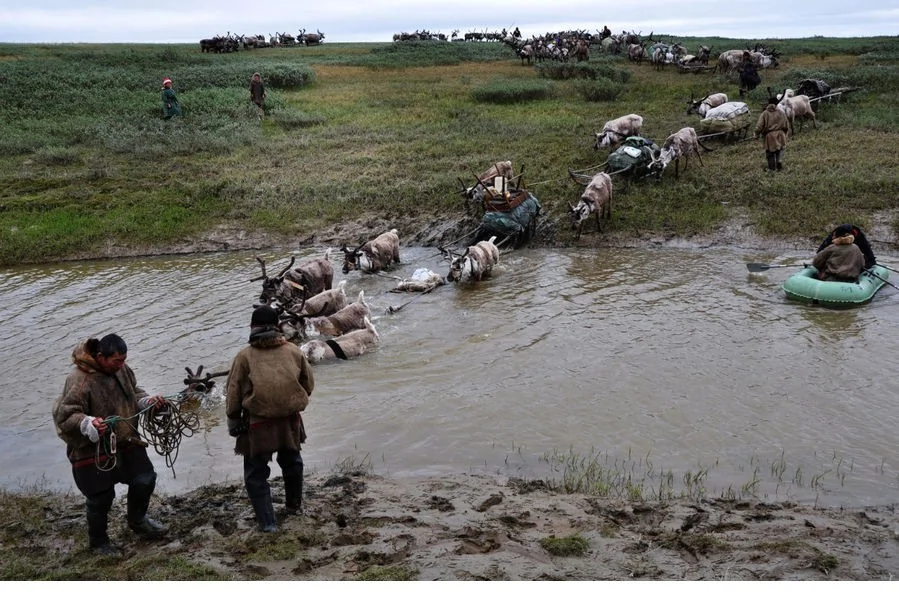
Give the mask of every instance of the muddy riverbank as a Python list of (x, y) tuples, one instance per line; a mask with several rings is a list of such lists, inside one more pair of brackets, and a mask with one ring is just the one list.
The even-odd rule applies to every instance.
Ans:
[(123, 557), (96, 557), (87, 550), (82, 498), (72, 495), (3, 496), (3, 579), (188, 580), (541, 580), (890, 580), (899, 574), (899, 517), (893, 507), (854, 509), (818, 509), (808, 505), (720, 499), (626, 502), (551, 491), (543, 481), (471, 475), (403, 482), (377, 476), (332, 474), (307, 476), (305, 516), (285, 516), (280, 479), (272, 482), (281, 531), (272, 535), (258, 532), (241, 483), (214, 484), (179, 496), (154, 496), (150, 512), (171, 527), (167, 539), (142, 542), (124, 526), (124, 502), (118, 498), (111, 517), (111, 537), (123, 550)]

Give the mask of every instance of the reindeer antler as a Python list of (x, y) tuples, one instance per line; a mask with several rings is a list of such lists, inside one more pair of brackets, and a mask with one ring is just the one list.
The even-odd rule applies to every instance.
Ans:
[(184, 367), (189, 376), (182, 381), (187, 387), (188, 390), (205, 393), (211, 390), (215, 383), (212, 379), (216, 377), (227, 375), (229, 371), (224, 371), (212, 373), (207, 372), (205, 377), (200, 377), (203, 368), (202, 364), (197, 370), (195, 375), (189, 367)]
[(280, 278), (286, 274), (294, 264), (296, 259), (296, 256), (291, 256), (291, 258), (289, 264), (278, 274), (277, 274), (276, 278)]
[(261, 267), (262, 271), (262, 276), (249, 281), (253, 282), (267, 279), (266, 268), (264, 260), (261, 257), (257, 256), (255, 258), (259, 263)]

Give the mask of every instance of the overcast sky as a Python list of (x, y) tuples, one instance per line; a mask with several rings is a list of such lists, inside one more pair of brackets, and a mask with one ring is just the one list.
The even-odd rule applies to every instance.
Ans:
[(299, 0), (0, 0), (0, 42), (189, 43), (229, 32), (248, 35), (286, 32), (294, 35), (302, 28), (325, 33), (325, 42), (391, 41), (393, 34), (421, 30), (446, 34), (519, 28), (524, 37), (565, 30), (585, 30), (594, 33), (606, 24), (613, 32), (634, 31), (647, 35), (651, 32), (687, 36), (719, 36), (743, 39), (899, 35), (899, 2), (895, 0), (614, 0), (338, 0), (312, 2)]

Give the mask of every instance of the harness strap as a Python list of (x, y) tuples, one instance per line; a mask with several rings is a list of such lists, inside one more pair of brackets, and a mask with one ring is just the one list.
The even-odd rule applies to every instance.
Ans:
[(325, 341), (328, 346), (333, 350), (336, 356), (340, 359), (345, 360), (349, 360), (347, 356), (343, 350), (340, 346), (334, 339), (329, 339)]

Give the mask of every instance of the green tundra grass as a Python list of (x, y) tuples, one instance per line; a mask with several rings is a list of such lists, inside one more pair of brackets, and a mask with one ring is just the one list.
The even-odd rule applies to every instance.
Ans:
[[(590, 171), (605, 160), (605, 152), (593, 151), (594, 132), (607, 120), (633, 111), (645, 117), (643, 134), (661, 144), (667, 135), (700, 119), (684, 113), (689, 96), (721, 91), (738, 100), (736, 79), (708, 72), (696, 74), (629, 63), (624, 56), (604, 56), (594, 45), (588, 65), (523, 64), (506, 45), (494, 43), (403, 42), (338, 44), (203, 54), (197, 45), (0, 45), (0, 264), (61, 260), (100, 252), (108, 243), (159, 250), (221, 226), (302, 237), (345, 221), (363, 221), (372, 216), (396, 220), (412, 215), (456, 219), (464, 213), (458, 187), (496, 160), (511, 159), (551, 220), (566, 221), (567, 203), (576, 201), (581, 189), (568, 175), (568, 169)], [(643, 181), (616, 190), (609, 230), (634, 235), (661, 232), (680, 235), (710, 233), (738, 212), (765, 235), (819, 238), (838, 222), (851, 221), (866, 226), (885, 215), (894, 228), (899, 138), (899, 118), (894, 99), (899, 91), (899, 37), (768, 40), (784, 56), (778, 69), (762, 71), (763, 84), (746, 99), (755, 114), (763, 107), (767, 84), (780, 90), (805, 78), (822, 78), (833, 87), (859, 88), (835, 102), (817, 106), (819, 129), (806, 125), (788, 145), (783, 175), (765, 176), (761, 142), (731, 143), (706, 154), (676, 181), (668, 171), (661, 182)], [(184, 111), (183, 119), (161, 119), (161, 80), (171, 76)], [(700, 43), (711, 46), (713, 58), (725, 49), (742, 48), (757, 41), (714, 38), (679, 38), (693, 52)], [(249, 101), (249, 77), (258, 70), (267, 84), (267, 110), (262, 120)], [(575, 242), (566, 226), (559, 226), (556, 243)], [(579, 242), (594, 242), (597, 235), (584, 235)]]

